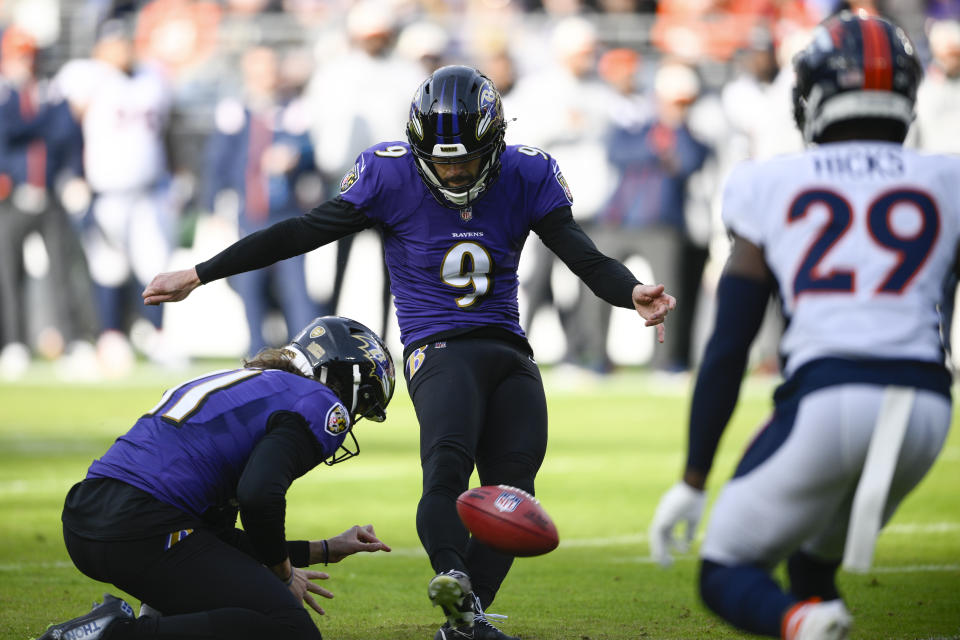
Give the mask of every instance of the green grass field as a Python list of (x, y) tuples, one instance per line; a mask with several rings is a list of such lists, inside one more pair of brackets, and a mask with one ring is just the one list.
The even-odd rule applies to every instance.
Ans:
[[(639, 373), (616, 375), (588, 388), (571, 389), (555, 383), (546, 372), (552, 431), (546, 460), (538, 479), (538, 495), (558, 525), (562, 546), (546, 556), (518, 560), (490, 612), (508, 614), (503, 630), (530, 640), (608, 640), (686, 638), (742, 638), (704, 610), (694, 591), (696, 564), (693, 554), (682, 558), (668, 571), (649, 561), (645, 532), (659, 496), (677, 479), (683, 459), (689, 383), (664, 381)], [(183, 379), (143, 369), (123, 384), (67, 385), (57, 382), (51, 371), (38, 364), (24, 381), (0, 387), (0, 639), (23, 639), (38, 635), (48, 623), (77, 616), (113, 587), (88, 580), (73, 567), (62, 545), (59, 513), (67, 489), (84, 475), (87, 465), (157, 399), (164, 388)], [(351, 525), (371, 523), (394, 552), (350, 558), (329, 568), (328, 586), (336, 595), (317, 622), (327, 640), (429, 640), (442, 619), (426, 598), (426, 585), (432, 574), (415, 532), (414, 515), (420, 487), (416, 423), (409, 399), (401, 385), (384, 424), (360, 423), (361, 457), (334, 468), (320, 467), (296, 482), (288, 496), (288, 536), (312, 538), (334, 535)], [(960, 436), (955, 428), (936, 466), (879, 538), (873, 571), (867, 575), (841, 574), (840, 583), (855, 618), (854, 639), (960, 638)], [(712, 496), (728, 477), (746, 441), (770, 408), (771, 381), (751, 380), (746, 387), (734, 421), (724, 439), (711, 482)], [(211, 370), (224, 363), (206, 363)]]

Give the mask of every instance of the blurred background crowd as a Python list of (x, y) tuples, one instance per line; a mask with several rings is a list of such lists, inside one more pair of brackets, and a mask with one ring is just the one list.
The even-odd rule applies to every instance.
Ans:
[[(177, 369), (193, 358), (247, 355), (284, 341), (317, 314), (339, 313), (358, 318), (397, 344), (397, 333), (377, 236), (371, 231), (276, 266), (208, 285), (184, 304), (144, 308), (138, 294), (155, 273), (200, 262), (240, 236), (307, 210), (332, 194), (360, 151), (379, 141), (401, 140), (413, 90), (435, 67), (453, 63), (474, 65), (492, 78), (504, 96), (508, 143), (538, 146), (556, 157), (575, 197), (574, 214), (603, 251), (625, 262), (643, 282), (663, 282), (681, 303), (668, 324), (667, 343), (655, 346), (652, 329), (642, 333), (633, 314), (598, 302), (532, 235), (521, 266), (521, 320), (541, 361), (595, 377), (627, 365), (647, 365), (660, 372), (683, 372), (694, 366), (712, 315), (712, 288), (728, 249), (716, 208), (724, 178), (735, 162), (798, 150), (803, 146), (792, 120), (792, 58), (819, 20), (844, 7), (879, 13), (904, 26), (928, 68), (908, 144), (936, 152), (960, 153), (960, 0), (931, 0), (593, 0), (0, 0), (0, 379), (17, 379), (36, 361), (49, 360), (62, 378), (95, 379), (123, 376), (139, 358)], [(756, 365), (776, 368), (774, 311), (755, 354)]]

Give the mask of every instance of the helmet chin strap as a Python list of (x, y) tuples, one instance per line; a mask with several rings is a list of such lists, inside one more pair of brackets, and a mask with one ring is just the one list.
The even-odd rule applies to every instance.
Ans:
[(465, 206), (476, 200), (479, 195), (486, 187), (486, 182), (493, 159), (491, 156), (480, 170), (477, 178), (472, 185), (464, 191), (456, 191), (444, 186), (428, 162), (420, 158), (417, 159), (432, 184), (443, 196), (447, 201), (456, 206), (461, 207)]
[(352, 401), (350, 411), (351, 417), (355, 413), (358, 402), (358, 391), (361, 381), (360, 365), (354, 364), (352, 368), (353, 372), (353, 380)]
[[(355, 364), (352, 367), (353, 379), (351, 403), (349, 408), (349, 412), (351, 416), (355, 413), (358, 402), (358, 390), (362, 379), (359, 365)], [(323, 384), (327, 384), (328, 372), (328, 366), (323, 366), (320, 370), (318, 381)]]
[[(322, 366), (319, 371), (319, 375), (316, 376), (313, 368), (306, 357), (300, 349), (292, 345), (288, 345), (285, 349), (293, 354), (292, 363), (295, 366), (308, 377), (316, 379), (323, 384), (327, 384), (329, 368), (326, 366)], [(351, 416), (354, 413), (358, 402), (358, 390), (362, 379), (359, 365), (355, 364), (352, 367), (353, 380), (352, 397), (350, 409)]]

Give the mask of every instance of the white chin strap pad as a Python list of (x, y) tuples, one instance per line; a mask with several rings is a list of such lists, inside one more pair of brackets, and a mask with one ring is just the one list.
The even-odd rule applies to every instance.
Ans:
[(475, 200), (484, 189), (486, 185), (486, 179), (491, 163), (489, 161), (481, 168), (477, 182), (467, 191), (457, 191), (444, 187), (442, 183), (438, 180), (429, 162), (417, 157), (417, 159), (423, 170), (424, 175), (429, 179), (433, 186), (439, 190), (446, 200), (457, 206), (463, 206)]
[[(307, 377), (314, 377), (314, 372), (312, 367), (306, 357), (300, 349), (292, 345), (288, 345), (285, 350), (293, 354), (292, 363), (299, 370)], [(326, 372), (324, 368), (322, 375), (324, 378)]]
[[(295, 366), (307, 376), (313, 378), (314, 374), (313, 370), (304, 354), (299, 349), (292, 347), (287, 347), (287, 350), (294, 354), (292, 361)], [(361, 377), (360, 366), (355, 364), (352, 368), (353, 373), (352, 398), (350, 407), (348, 408), (351, 415), (355, 412), (358, 402), (358, 392), (361, 381)], [(323, 384), (327, 384), (328, 374), (328, 366), (321, 366), (319, 373), (318, 381)]]
[(360, 366), (355, 364), (352, 368), (353, 370), (353, 382), (352, 401), (350, 409), (351, 416), (355, 413), (358, 402), (358, 391), (361, 381)]

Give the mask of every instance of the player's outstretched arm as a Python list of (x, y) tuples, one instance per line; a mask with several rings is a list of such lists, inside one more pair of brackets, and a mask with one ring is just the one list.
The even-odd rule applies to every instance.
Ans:
[[(151, 305), (182, 300), (194, 289), (202, 284), (241, 273), (266, 267), (282, 260), (306, 253), (326, 244), (373, 226), (373, 221), (362, 214), (351, 204), (337, 197), (325, 202), (303, 215), (285, 219), (243, 237), (211, 258), (190, 269), (165, 273), (156, 276), (142, 294), (145, 304)], [(204, 274), (201, 282), (197, 268)]]
[[(374, 531), (373, 525), (369, 524), (364, 526), (355, 525), (342, 533), (324, 541), (310, 541), (310, 563), (335, 563), (350, 555), (359, 552), (391, 551), (390, 547), (378, 539)], [(326, 548), (323, 546), (326, 541)]]
[(154, 277), (141, 294), (145, 305), (156, 305), (167, 302), (175, 302), (183, 300), (196, 288), (202, 284), (198, 276), (195, 268), (162, 273)]
[(645, 327), (657, 326), (657, 338), (660, 343), (664, 342), (665, 334), (664, 322), (668, 313), (676, 308), (676, 299), (671, 295), (666, 293), (664, 285), (650, 285), (638, 284), (633, 288), (632, 297), (634, 306), (641, 317), (646, 320)]

